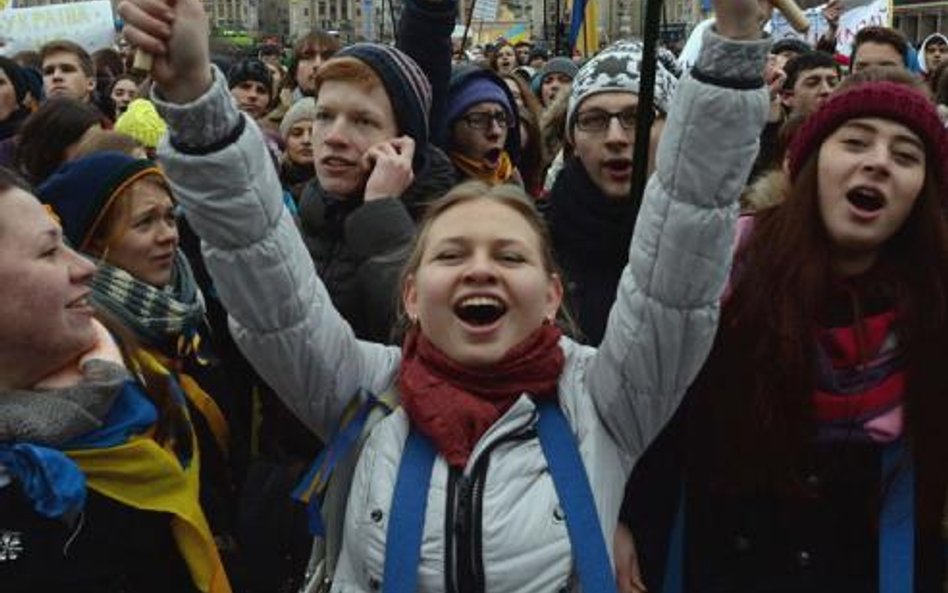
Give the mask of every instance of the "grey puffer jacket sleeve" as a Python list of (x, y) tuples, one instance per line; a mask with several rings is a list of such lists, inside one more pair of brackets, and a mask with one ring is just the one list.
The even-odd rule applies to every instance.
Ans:
[(207, 93), (191, 104), (177, 105), (165, 102), (157, 92), (152, 97), (171, 130), (159, 147), (160, 158), (173, 190), (193, 228), (202, 239), (202, 250), (209, 272), (228, 311), (231, 330), (237, 344), (265, 380), (277, 391), (298, 417), (322, 438), (330, 436), (347, 404), (361, 387), (380, 394), (391, 386), (401, 353), (398, 349), (357, 340), (350, 327), (333, 307), (327, 290), (318, 277), (292, 217), (284, 205), (277, 172), (271, 164), (262, 133), (255, 123), (237, 111), (222, 73), (214, 67), (214, 83)]
[(630, 248), (629, 261), (622, 274), (616, 302), (611, 310), (604, 338), (584, 378), (599, 415), (623, 452), (636, 459), (672, 414), (709, 353), (717, 326), (720, 298), (728, 276), (739, 197), (758, 149), (758, 136), (767, 116), (768, 96), (761, 77), (770, 41), (737, 42), (726, 40), (710, 30), (705, 34), (703, 52), (695, 69), (684, 77), (678, 88), (658, 150), (656, 171), (650, 178)]

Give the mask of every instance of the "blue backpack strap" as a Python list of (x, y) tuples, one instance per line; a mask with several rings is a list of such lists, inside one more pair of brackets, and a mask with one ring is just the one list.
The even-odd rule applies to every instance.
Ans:
[(293, 491), (290, 497), (305, 504), (310, 535), (323, 537), (327, 534), (320, 507), (320, 500), (338, 463), (349, 455), (358, 445), (370, 414), (375, 407), (382, 407), (387, 413), (392, 411), (391, 399), (387, 395), (377, 398), (369, 392), (361, 390), (345, 410), (338, 430), (317, 457)]
[(880, 518), (879, 557), (879, 593), (912, 593), (914, 589), (915, 568), (914, 563), (915, 539), (915, 476), (911, 454), (906, 454), (907, 449), (903, 438), (886, 446), (883, 451), (883, 479), (888, 479), (891, 475), (891, 483), (885, 498)]
[(663, 580), (662, 593), (682, 593), (684, 589), (684, 569), (685, 565), (684, 554), (685, 521), (686, 505), (686, 489), (683, 480), (679, 491), (679, 498), (672, 528), (668, 549)]
[(416, 430), (411, 429), (401, 458), (389, 515), (389, 522), (386, 533), (386, 543), (383, 582), (383, 593), (415, 593), (417, 589), (418, 568), (420, 563), (421, 547), (431, 475), (436, 455), (435, 447), (429, 439)]
[(567, 528), (581, 586), (585, 593), (617, 593), (616, 581), (604, 539), (593, 495), (574, 435), (556, 401), (539, 404), (538, 436), (556, 491), (565, 514)]

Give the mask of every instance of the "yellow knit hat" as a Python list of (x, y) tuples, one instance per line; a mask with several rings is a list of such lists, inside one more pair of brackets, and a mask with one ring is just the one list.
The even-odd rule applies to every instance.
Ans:
[(146, 148), (155, 149), (167, 130), (167, 126), (151, 102), (145, 99), (136, 99), (129, 104), (124, 114), (119, 117), (114, 126), (115, 131), (129, 136), (137, 140)]

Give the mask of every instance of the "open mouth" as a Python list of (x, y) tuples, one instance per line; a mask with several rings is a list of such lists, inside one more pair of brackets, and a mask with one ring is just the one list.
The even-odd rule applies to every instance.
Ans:
[(485, 160), (492, 165), (497, 165), (500, 160), (502, 152), (500, 148), (494, 148), (487, 151), (484, 156)]
[(492, 324), (499, 320), (507, 311), (506, 305), (501, 301), (494, 297), (482, 296), (476, 296), (463, 299), (456, 304), (454, 308), (455, 314), (464, 322), (473, 326), (487, 326)]
[(89, 297), (88, 293), (68, 303), (66, 306), (67, 309), (88, 309), (92, 307)]
[(603, 165), (604, 169), (611, 175), (616, 176), (622, 176), (631, 175), (632, 169), (632, 163), (631, 159), (612, 159), (604, 161)]
[(846, 198), (849, 203), (858, 210), (865, 212), (872, 213), (882, 209), (885, 204), (884, 196), (877, 190), (871, 188), (859, 187), (847, 192)]

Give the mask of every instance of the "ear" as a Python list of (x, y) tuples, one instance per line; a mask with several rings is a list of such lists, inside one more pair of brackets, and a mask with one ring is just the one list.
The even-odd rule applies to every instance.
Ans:
[(562, 303), (564, 290), (562, 282), (559, 274), (550, 274), (548, 287), (546, 297), (546, 305), (545, 318), (550, 319), (555, 319)]
[(416, 283), (414, 274), (410, 274), (406, 278), (402, 291), (402, 296), (403, 306), (406, 313), (411, 319), (418, 319), (418, 309)]
[(780, 101), (782, 106), (791, 111), (793, 107), (793, 101), (794, 95), (792, 90), (784, 90), (780, 92)]
[(90, 78), (87, 78), (87, 92), (91, 95), (95, 88), (96, 84), (96, 80), (94, 76)]

